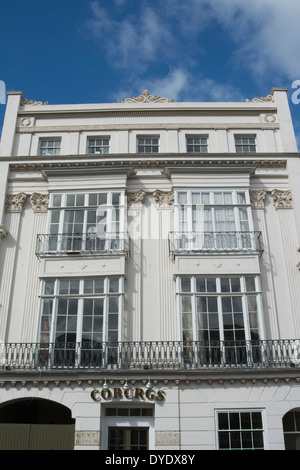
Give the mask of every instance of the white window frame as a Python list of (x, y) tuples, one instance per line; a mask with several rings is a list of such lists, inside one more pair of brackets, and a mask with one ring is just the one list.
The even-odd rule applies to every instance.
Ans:
[[(130, 416), (119, 416), (115, 417), (103, 416), (101, 428), (102, 432), (102, 449), (107, 451), (108, 445), (108, 431), (109, 427), (124, 427), (128, 428), (135, 427), (148, 428), (149, 430), (148, 439), (149, 437), (149, 450), (155, 450), (155, 426), (154, 409), (153, 411), (153, 416), (136, 417)], [(102, 410), (104, 413), (105, 405), (102, 405)]]
[[(37, 335), (37, 342), (43, 344), (54, 344), (56, 340), (56, 324), (58, 313), (58, 304), (60, 299), (70, 300), (74, 299), (78, 301), (76, 319), (77, 317), (76, 334), (76, 343), (82, 343), (83, 323), (83, 311), (85, 299), (103, 299), (103, 325), (101, 342), (104, 343), (108, 342), (108, 336), (109, 298), (118, 297), (118, 335), (117, 342), (122, 341), (123, 337), (124, 300), (124, 278), (121, 276), (108, 276), (110, 277), (76, 278), (45, 278), (41, 280), (40, 291), (39, 323)], [(52, 301), (51, 314), (51, 320), (48, 341), (41, 339), (42, 332), (47, 330), (42, 330), (41, 323), (42, 319), (46, 314), (43, 307), (45, 299)], [(62, 294), (60, 292), (60, 282), (64, 281), (74, 281), (79, 283), (79, 287), (78, 292)], [(98, 280), (103, 281), (103, 292), (85, 292), (85, 282)], [(118, 284), (118, 292), (111, 289), (111, 280), (117, 280)], [(53, 293), (45, 293), (46, 284), (53, 283)]]
[[(254, 134), (234, 134), (235, 149), (237, 153), (246, 154), (257, 153), (257, 136)], [(237, 143), (237, 139), (241, 139), (241, 143)], [(254, 143), (250, 143), (250, 139), (254, 139)], [(240, 149), (237, 148), (240, 147)]]
[[(263, 447), (264, 450), (267, 450), (268, 448), (266, 436), (266, 427), (265, 414), (265, 410), (261, 408), (255, 409), (257, 408), (240, 408), (234, 409), (215, 409), (215, 419), (216, 441), (216, 446), (217, 450), (232, 450), (230, 449), (224, 449), (220, 448), (219, 432), (221, 431), (219, 428), (219, 414), (224, 413), (230, 414), (237, 413), (260, 413), (261, 416), (262, 428), (256, 430), (262, 433)], [(244, 431), (245, 432), (255, 432), (255, 428), (244, 429), (240, 427), (239, 430), (233, 430), (240, 433)], [(245, 449), (235, 448), (231, 448), (238, 450), (250, 450), (249, 448)]]
[[(97, 136), (93, 137), (89, 136), (88, 138), (87, 136), (87, 154), (94, 155), (109, 154), (110, 152), (110, 137), (108, 136)], [(104, 143), (104, 141), (108, 141), (108, 143)], [(93, 145), (92, 142), (96, 142)], [(92, 148), (95, 151), (91, 151)], [(98, 145), (97, 143), (98, 140)]]
[[(207, 153), (209, 152), (208, 141), (208, 135), (186, 135), (186, 152), (191, 154), (198, 153)], [(199, 151), (195, 151), (195, 147), (200, 147)], [(189, 143), (188, 142), (189, 139), (193, 140), (193, 142)], [(197, 140), (201, 141), (198, 143), (194, 142)], [(190, 147), (191, 151), (188, 151)]]
[[(178, 311), (179, 341), (183, 341), (183, 329), (182, 325), (183, 315), (181, 304), (181, 297), (186, 296), (191, 297), (192, 321), (192, 330), (193, 342), (204, 341), (198, 337), (197, 300), (198, 297), (213, 297), (217, 299), (217, 304), (219, 341), (222, 342), (226, 341), (224, 334), (223, 312), (221, 302), (223, 297), (241, 297), (243, 313), (243, 318), (245, 341), (252, 342), (251, 335), (250, 316), (247, 301), (248, 296), (255, 296), (257, 303), (257, 317), (259, 337), (259, 341), (264, 340), (264, 328), (261, 289), (259, 276), (255, 274), (239, 275), (241, 274), (233, 274), (229, 275), (222, 275), (218, 276), (210, 275), (185, 275), (177, 276), (176, 281), (177, 305)], [(198, 292), (196, 289), (196, 280), (200, 278), (216, 279), (216, 292)], [(221, 292), (221, 279), (230, 279), (232, 278), (240, 278), (240, 291), (233, 292), (233, 291)], [(254, 278), (255, 282), (255, 291), (247, 291), (246, 286), (246, 278)], [(190, 279), (191, 290), (186, 292), (182, 291), (181, 285), (182, 279)]]
[[(113, 250), (113, 245), (110, 240), (114, 240), (116, 236), (123, 237), (123, 244), (121, 240), (120, 247), (124, 245), (125, 227), (126, 220), (125, 203), (125, 194), (124, 190), (115, 189), (111, 190), (92, 191), (88, 192), (84, 191), (54, 192), (50, 194), (48, 211), (47, 234), (49, 238), (48, 245), (44, 247), (46, 252), (55, 252), (64, 251), (68, 252), (85, 251), (85, 238), (97, 236), (107, 241), (107, 249)], [(75, 246), (65, 250), (63, 244), (64, 226), (66, 223), (66, 211), (83, 212), (83, 221), (79, 223), (82, 225), (82, 232), (78, 235), (82, 237), (77, 243), (79, 246), (77, 251)], [(96, 211), (96, 218), (102, 222), (95, 220), (95, 226), (87, 228), (89, 224), (88, 219), (88, 211)], [(98, 198), (99, 204), (90, 204), (89, 199), (91, 197)], [(59, 212), (57, 223), (52, 221), (52, 216), (54, 212)], [(119, 205), (114, 204), (114, 195), (119, 195), (120, 201)], [(68, 198), (75, 197), (75, 205), (68, 205)], [(76, 232), (69, 233), (71, 239), (74, 235), (74, 240), (76, 245)], [(101, 198), (106, 194), (106, 203), (102, 205)], [(54, 242), (54, 247), (51, 247), (51, 236), (53, 236)], [(76, 204), (79, 199), (83, 204)], [(56, 204), (54, 200), (61, 201)], [(57, 242), (54, 240), (57, 234)], [(71, 244), (73, 245), (72, 239)]]
[[(60, 155), (61, 147), (61, 138), (59, 137), (41, 137), (39, 138), (38, 151), (38, 155), (41, 156), (51, 156)], [(42, 142), (43, 143), (47, 144), (44, 146), (42, 146)], [(49, 145), (51, 143), (54, 145)]]
[[(255, 249), (255, 241), (253, 237), (245, 238), (247, 233), (253, 233), (253, 225), (252, 214), (249, 191), (247, 188), (215, 188), (198, 190), (199, 188), (188, 189), (184, 188), (176, 188), (174, 192), (174, 221), (175, 237), (174, 241), (177, 251), (181, 249), (205, 248), (205, 233), (207, 238), (211, 237), (211, 242), (217, 249), (218, 243), (215, 245), (214, 234), (229, 233), (234, 237), (232, 244), (229, 236), (225, 239), (225, 249), (228, 242), (228, 249)], [(226, 225), (227, 223), (234, 226), (232, 230), (219, 230), (217, 225)], [(218, 211), (223, 211), (225, 219), (223, 222), (217, 220)], [(226, 212), (233, 214), (233, 220), (226, 222)], [(235, 237), (233, 234), (243, 234), (245, 231), (245, 237)], [(187, 234), (187, 239), (181, 244), (184, 234)], [(185, 195), (183, 204), (179, 199)], [(242, 220), (242, 214), (246, 214), (246, 218)], [(211, 226), (210, 230), (206, 230), (208, 225)], [(194, 200), (195, 197), (199, 202), (195, 203)], [(243, 197), (243, 202), (238, 200)], [(221, 245), (220, 252), (224, 249)], [(218, 198), (223, 200), (218, 202)], [(230, 202), (225, 202), (227, 198)]]
[[(136, 149), (137, 153), (148, 154), (155, 154), (159, 153), (160, 149), (160, 136), (158, 135), (137, 135), (136, 139)], [(140, 143), (141, 140), (145, 140), (144, 141), (148, 140), (151, 142), (147, 143), (143, 142), (144, 143)], [(150, 151), (146, 151), (146, 147), (150, 147)], [(152, 142), (155, 140), (159, 141), (157, 143), (157, 144)], [(142, 152), (139, 148), (140, 147), (144, 147), (143, 148)], [(155, 151), (153, 150), (156, 149)]]

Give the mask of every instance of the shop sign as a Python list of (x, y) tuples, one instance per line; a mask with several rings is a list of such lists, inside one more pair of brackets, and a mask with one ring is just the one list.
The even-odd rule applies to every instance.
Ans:
[(106, 389), (94, 389), (91, 393), (91, 398), (95, 401), (119, 399), (119, 400), (124, 398), (127, 399), (148, 400), (151, 401), (163, 401), (165, 398), (165, 391), (161, 389), (155, 391), (154, 389), (150, 388), (145, 389), (141, 388), (131, 388), (124, 390), (121, 388), (108, 388)]

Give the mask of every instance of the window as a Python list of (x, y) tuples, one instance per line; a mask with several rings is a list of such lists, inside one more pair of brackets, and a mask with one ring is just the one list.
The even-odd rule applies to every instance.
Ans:
[(252, 410), (242, 410), (240, 411), (221, 411), (217, 413), (218, 441), (218, 446), (219, 450), (264, 450), (264, 441), (262, 415), (262, 411)]
[(159, 151), (159, 138), (156, 136), (145, 136), (143, 137), (138, 137), (137, 140), (137, 152), (140, 153), (158, 153)]
[(123, 191), (107, 191), (96, 193), (54, 193), (50, 196), (48, 225), (49, 227), (44, 246), (44, 251), (49, 252), (59, 252), (102, 251), (109, 251), (124, 250), (125, 196)]
[(109, 138), (107, 137), (99, 137), (95, 138), (89, 138), (88, 141), (88, 145), (87, 150), (88, 154), (108, 154), (109, 152)]
[(239, 153), (256, 153), (256, 138), (253, 134), (252, 136), (248, 135), (250, 136), (235, 136), (235, 140), (236, 152)]
[(39, 144), (39, 155), (44, 156), (50, 156), (59, 155), (60, 153), (61, 143), (61, 139), (40, 139)]
[(300, 411), (291, 411), (286, 414), (283, 418), (283, 426), (285, 446), (285, 450), (300, 450)]
[(187, 136), (186, 140), (187, 150), (188, 153), (207, 153), (208, 151), (208, 140), (207, 136)]
[(175, 203), (174, 207), (175, 215), (175, 230), (174, 237), (175, 250), (204, 250), (202, 251), (255, 250), (257, 247), (256, 235), (252, 230), (252, 218), (250, 202), (248, 191), (244, 190), (215, 190), (209, 191), (187, 190), (179, 190), (175, 192)]
[(148, 443), (149, 439), (149, 428), (133, 427), (108, 427), (108, 450), (149, 450), (149, 445)]
[[(112, 362), (116, 361), (115, 353), (117, 342), (121, 340), (124, 284), (123, 286), (123, 278), (108, 277), (104, 278), (68, 279), (51, 279), (43, 280), (41, 286), (41, 297), (40, 344), (45, 346), (40, 356), (46, 363), (50, 358), (49, 350), (51, 350), (51, 359), (56, 366), (73, 366), (77, 365), (86, 366), (101, 366), (104, 361)], [(106, 358), (102, 349), (105, 341), (112, 347), (105, 350)]]
[(257, 276), (207, 277), (209, 276), (198, 276), (177, 277), (177, 290), (179, 301), (181, 335), (185, 349), (185, 361), (205, 365), (217, 364), (221, 365), (229, 364), (234, 365), (260, 362), (261, 358), (259, 347), (261, 316), (261, 304), (259, 280)]

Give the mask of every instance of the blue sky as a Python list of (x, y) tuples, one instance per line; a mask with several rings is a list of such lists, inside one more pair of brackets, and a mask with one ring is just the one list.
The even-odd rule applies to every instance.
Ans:
[[(149, 89), (150, 93), (181, 101), (242, 101), (269, 94), (272, 87), (287, 87), (291, 110), (298, 142), (300, 145), (300, 104), (293, 103), (293, 83), (300, 79), (300, 0), (294, 0), (63, 0), (0, 0), (0, 79), (5, 83), (7, 91), (22, 90), (25, 98), (46, 101), (52, 104), (112, 102), (142, 93), (144, 89)], [(0, 103), (0, 127), (3, 120), (5, 105)]]

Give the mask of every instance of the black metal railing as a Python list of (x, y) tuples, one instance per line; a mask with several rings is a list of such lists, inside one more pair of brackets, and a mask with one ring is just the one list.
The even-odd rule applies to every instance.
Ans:
[(196, 231), (188, 232), (177, 232), (169, 232), (169, 251), (172, 256), (181, 254), (196, 253), (235, 253), (239, 252), (244, 253), (254, 253), (261, 254), (263, 251), (263, 246), (261, 232), (257, 231), (238, 231), (216, 232), (200, 232)]
[(37, 234), (36, 255), (40, 256), (70, 254), (93, 253), (91, 254), (128, 254), (129, 250), (129, 241), (128, 234), (123, 232), (111, 232), (103, 234), (89, 233), (55, 234)]
[(300, 366), (300, 340), (262, 340), (258, 341), (242, 341), (238, 342), (224, 341), (183, 342), (177, 341), (153, 341), (137, 342), (133, 341), (113, 343), (94, 343), (90, 342), (74, 343), (55, 343), (51, 344), (31, 343), (0, 343), (0, 369), (5, 370), (52, 370), (65, 369), (70, 370), (85, 369), (89, 370), (98, 369), (108, 370), (110, 369), (141, 370), (149, 369), (158, 370), (162, 369), (167, 370), (221, 368), (246, 368), (251, 369), (260, 368), (287, 368)]

